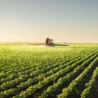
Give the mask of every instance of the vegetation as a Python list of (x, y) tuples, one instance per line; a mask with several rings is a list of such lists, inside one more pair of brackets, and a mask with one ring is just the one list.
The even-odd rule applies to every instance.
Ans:
[(63, 43), (58, 44), (57, 42), (55, 47), (41, 47), (34, 45), (29, 44), (31, 43), (15, 43), (17, 44), (11, 43), (1, 43), (0, 46), (0, 98), (90, 98), (90, 96), (94, 96), (91, 92), (91, 88), (93, 88), (94, 81), (95, 81), (98, 76), (98, 44), (88, 43), (84, 44), (84, 43), (81, 44)]

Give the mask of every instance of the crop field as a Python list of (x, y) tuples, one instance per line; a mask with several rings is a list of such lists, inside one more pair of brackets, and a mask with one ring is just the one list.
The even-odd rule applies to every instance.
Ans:
[(15, 44), (17, 45), (11, 44), (0, 44), (0, 98), (98, 98), (98, 44), (70, 44), (66, 46), (61, 46), (49, 47), (41, 46), (22, 44), (21, 45)]

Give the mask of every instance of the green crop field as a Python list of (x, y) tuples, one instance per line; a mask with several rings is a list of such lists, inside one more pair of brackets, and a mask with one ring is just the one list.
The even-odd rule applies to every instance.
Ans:
[(7, 44), (1, 43), (0, 46), (0, 98), (98, 98), (98, 44), (88, 43), (90, 44), (76, 44), (71, 43), (67, 45), (63, 45), (51, 47), (46, 47), (42, 45), (22, 44)]

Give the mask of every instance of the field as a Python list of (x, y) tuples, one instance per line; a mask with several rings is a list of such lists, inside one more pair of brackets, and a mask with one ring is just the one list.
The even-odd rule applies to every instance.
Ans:
[(90, 43), (84, 44), (70, 43), (66, 45), (64, 44), (60, 44), (54, 47), (46, 47), (42, 45), (34, 45), (26, 43), (27, 44), (7, 44), (1, 43), (0, 46), (0, 98), (98, 98), (98, 44)]

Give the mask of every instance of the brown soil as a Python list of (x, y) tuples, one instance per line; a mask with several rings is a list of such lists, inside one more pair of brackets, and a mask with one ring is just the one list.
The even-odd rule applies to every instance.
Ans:
[(97, 77), (91, 90), (91, 94), (90, 98), (98, 98), (98, 77)]
[[(83, 72), (84, 68), (81, 68), (79, 72), (78, 72), (72, 77), (64, 84), (60, 87), (54, 92), (47, 97), (48, 98), (57, 98), (57, 94), (58, 95), (63, 92), (62, 91), (63, 88), (68, 86), (72, 81), (73, 80), (80, 74)], [(96, 66), (95, 65), (85, 78), (82, 82), (83, 83), (81, 83), (77, 86), (77, 90), (80, 92), (81, 91), (85, 88), (85, 83), (88, 82), (92, 74), (92, 73)], [(53, 85), (53, 82), (51, 83), (43, 88), (43, 89), (40, 90), (33, 95), (28, 98), (38, 98), (43, 92), (45, 90), (49, 87), (47, 86)], [(73, 95), (68, 98), (80, 98), (80, 93), (79, 95), (77, 91), (72, 91), (75, 93), (71, 94)], [(66, 75), (65, 73), (62, 77)], [(69, 71), (69, 74), (71, 71), (73, 70)], [(90, 62), (89, 61), (89, 63), (90, 63)]]
[[(72, 92), (74, 93), (72, 94), (70, 94), (72, 95), (68, 97), (71, 98), (80, 98), (81, 92), (85, 89), (85, 85), (88, 81), (89, 82), (90, 79), (93, 73), (93, 72), (98, 64), (98, 62), (96, 62), (96, 63), (93, 67), (88, 73), (87, 76), (84, 77), (83, 81), (78, 84), (77, 86), (77, 90)], [(54, 92), (47, 97), (48, 98), (57, 98), (57, 94), (58, 96), (62, 91), (63, 88), (68, 86), (72, 81), (73, 80), (81, 73), (83, 73), (81, 72), (85, 69), (83, 68), (72, 77), (64, 84)], [(98, 76), (97, 78), (92, 89), (91, 97), (89, 98), (98, 98)], [(49, 85), (38, 91), (38, 92), (28, 98), (37, 98), (42, 94), (45, 89), (48, 89), (46, 88), (54, 83), (50, 83)]]

